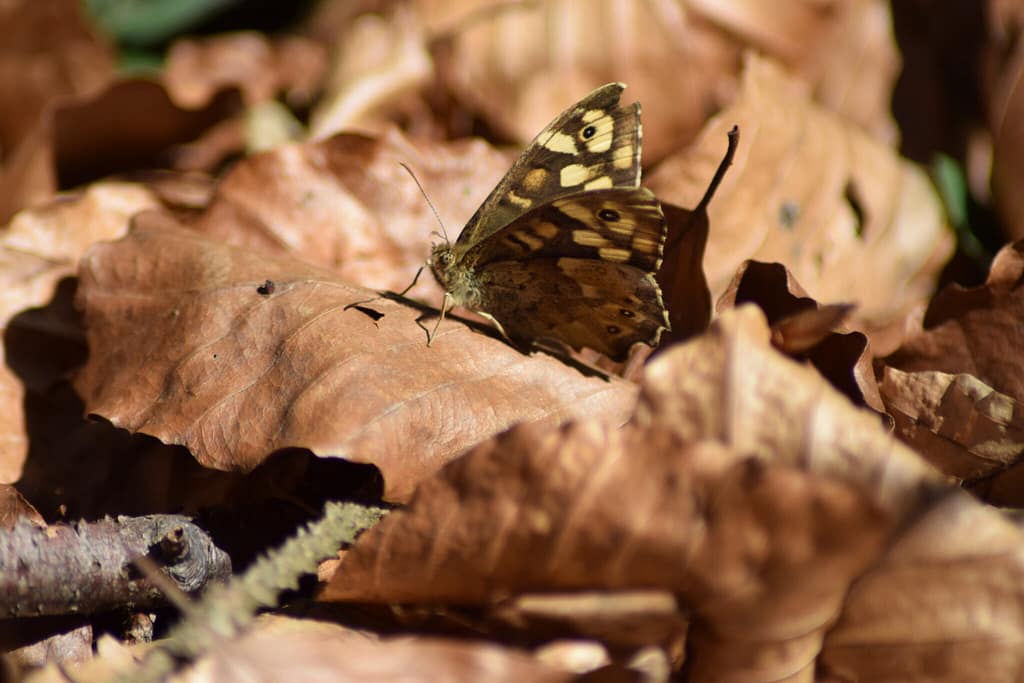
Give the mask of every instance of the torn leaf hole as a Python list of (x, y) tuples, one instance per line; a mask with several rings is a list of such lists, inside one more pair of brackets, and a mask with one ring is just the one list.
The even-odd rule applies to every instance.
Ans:
[(858, 238), (863, 239), (864, 235), (864, 226), (866, 216), (862, 199), (856, 186), (852, 181), (848, 181), (844, 191), (844, 198), (850, 207), (855, 219), (854, 232)]

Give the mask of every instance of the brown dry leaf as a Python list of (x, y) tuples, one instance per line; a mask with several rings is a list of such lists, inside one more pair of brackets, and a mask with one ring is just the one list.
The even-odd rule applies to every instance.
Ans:
[(69, 368), (81, 361), (81, 351), (76, 344), (69, 361), (64, 343), (69, 339), (79, 342), (79, 333), (71, 320), (25, 315), (26, 310), (42, 306), (54, 298), (60, 281), (74, 276), (80, 256), (96, 241), (118, 237), (126, 232), (130, 216), (135, 212), (159, 204), (152, 194), (139, 185), (109, 182), (92, 185), (79, 195), (59, 197), (46, 204), (18, 213), (0, 234), (0, 272), (4, 273), (0, 286), (0, 326), (5, 330), (4, 361), (0, 370), (0, 482), (11, 483), (19, 478), (28, 448), (25, 403), (26, 388), (43, 392)]
[(83, 4), (77, 0), (52, 0), (45, 2), (30, 0), (12, 0), (0, 5), (0, 35), (4, 36), (0, 50), (0, 153), (5, 160), (36, 124), (49, 104), (60, 97), (89, 95), (98, 91), (114, 77), (114, 57), (112, 47), (96, 33), (84, 15)]
[(1017, 412), (1018, 403), (1011, 397), (996, 391), (971, 375), (926, 371), (906, 373), (892, 367), (885, 367), (881, 389), (887, 410), (895, 419), (897, 433), (940, 470), (964, 480), (970, 481), (992, 476), (1016, 464), (1024, 450), (1024, 417)]
[(661, 342), (662, 347), (674, 342), (683, 341), (704, 331), (710, 321), (712, 310), (710, 293), (702, 265), (709, 229), (707, 210), (700, 208), (690, 211), (665, 202), (663, 206), (667, 227), (667, 234), (664, 261), (656, 276), (663, 293), (663, 298), (670, 317), (671, 329), (663, 334)]
[(721, 156), (720, 145), (728, 129), (738, 123), (743, 136), (734, 165), (708, 210), (712, 228), (704, 264), (713, 295), (719, 296), (740, 264), (747, 259), (783, 263), (818, 301), (848, 301), (855, 292), (856, 318), (868, 324), (882, 324), (930, 294), (941, 265), (952, 251), (952, 235), (944, 225), (941, 206), (925, 174), (841, 119), (811, 103), (804, 87), (767, 60), (750, 55), (744, 72), (741, 91), (731, 106), (708, 123), (694, 147), (667, 160), (647, 177), (649, 186), (664, 199), (688, 207), (696, 204)]
[(382, 639), (330, 623), (275, 617), (263, 617), (239, 639), (223, 644), (188, 670), (170, 679), (179, 683), (196, 683), (264, 680), (268, 681), (315, 680), (361, 683), (367, 681), (443, 681), (475, 683), (480, 681), (518, 683), (522, 681), (557, 682), (573, 680), (571, 672), (546, 666), (524, 652), (486, 643), (435, 638), (402, 637)]
[[(266, 615), (261, 617), (239, 638), (223, 642), (193, 665), (168, 679), (178, 683), (192, 683), (244, 681), (321, 681), (362, 683), (366, 681), (447, 681), (473, 683), (480, 681), (532, 681), (548, 683), (576, 680), (571, 672), (546, 665), (524, 651), (487, 643), (436, 638), (400, 637), (382, 639), (374, 634), (354, 630), (333, 623)], [(137, 673), (138, 659), (145, 657), (146, 646), (126, 647), (108, 638), (101, 641), (98, 656), (91, 661), (64, 670), (52, 665), (25, 680), (31, 683), (64, 682), (70, 677), (82, 683), (104, 682)]]
[(626, 591), (580, 591), (568, 593), (540, 593), (519, 595), (497, 604), (488, 616), (496, 622), (513, 628), (533, 639), (582, 638), (593, 639), (620, 650), (630, 650), (654, 643), (674, 650), (684, 637), (689, 623), (672, 593), (664, 590), (630, 590)]
[(947, 287), (933, 299), (924, 317), (923, 329), (907, 339), (899, 350), (884, 360), (888, 365), (907, 372), (932, 370), (953, 374), (970, 374), (996, 391), (1010, 396), (1017, 401), (1024, 401), (1024, 355), (1016, 351), (1024, 347), (1024, 290), (1020, 287), (1024, 274), (1024, 241), (1005, 246), (998, 254), (991, 266), (989, 277), (983, 286), (967, 289), (954, 285)]
[(824, 680), (888, 683), (948, 683), (1018, 681), (1024, 664), (1024, 536), (1020, 526), (964, 495), (952, 495), (938, 501), (905, 532), (870, 572), (853, 585), (839, 622), (829, 631), (819, 661), (819, 673)]
[(9, 190), (0, 195), (0, 219), (7, 219), (21, 208), (48, 199), (59, 188), (77, 187), (109, 175), (145, 169), (175, 167), (174, 148), (194, 139), (216, 123), (234, 115), (240, 107), (237, 93), (223, 92), (201, 110), (185, 110), (174, 105), (161, 85), (145, 80), (127, 80), (113, 83), (101, 92), (60, 101), (47, 110), (14, 151), (0, 178), (0, 184)]
[[(57, 617), (61, 621), (55, 624), (53, 619), (5, 620), (0, 623), (0, 646), (3, 650), (5, 672), (18, 671), (23, 675), (35, 669), (49, 665), (59, 670), (89, 661), (93, 656), (92, 645), (94, 633), (93, 627), (90, 623), (81, 624), (82, 618), (75, 619), (64, 617)], [(24, 680), (17, 675), (10, 673), (13, 680)]]
[(724, 314), (703, 337), (671, 349), (648, 365), (635, 418), (623, 429), (589, 419), (556, 429), (532, 423), (520, 426), (484, 444), (421, 485), (407, 511), (393, 513), (348, 551), (321, 596), (328, 600), (486, 603), (529, 590), (664, 588), (673, 591), (693, 615), (687, 664), (696, 678), (730, 673), (744, 680), (781, 680), (783, 672), (810, 671), (824, 632), (838, 616), (850, 583), (879, 556), (888, 537), (930, 501), (943, 480), (911, 451), (889, 436), (870, 413), (853, 407), (814, 372), (782, 357), (768, 345), (768, 327), (757, 309), (746, 307)]
[(234, 86), (242, 91), (246, 104), (251, 105), (272, 99), (282, 92), (288, 104), (299, 108), (308, 106), (319, 89), (327, 69), (327, 51), (316, 42), (299, 36), (285, 36), (270, 38), (261, 33), (248, 31), (213, 36), (197, 39), (187, 38), (176, 41), (169, 50), (161, 77), (172, 100), (184, 108), (197, 109), (205, 105), (219, 92)]
[(122, 241), (96, 246), (82, 261), (78, 302), (85, 315), (90, 356), (75, 384), (89, 412), (110, 420), (114, 425), (187, 446), (203, 465), (220, 469), (249, 471), (276, 449), (296, 447), (377, 466), (383, 474), (387, 499), (404, 500), (422, 479), (475, 444), (519, 421), (538, 420), (551, 425), (584, 414), (605, 415), (611, 423), (623, 420), (633, 405), (636, 388), (624, 381), (589, 376), (544, 354), (527, 356), (496, 339), (449, 319), (428, 348), (417, 309), (384, 299), (346, 310), (347, 305), (368, 301), (375, 293), (346, 283), (332, 273), (298, 261), (228, 246), (181, 228), (164, 215), (152, 212), (138, 216), (134, 230)]
[[(269, 253), (288, 254), (337, 271), (341, 278), (373, 288), (402, 291), (429, 255), (431, 232), (437, 229), (437, 222), (414, 180), (401, 168), (401, 162), (411, 167), (438, 209), (452, 239), (508, 168), (508, 157), (479, 140), (448, 143), (414, 142), (393, 128), (376, 138), (347, 133), (324, 141), (284, 146), (240, 161), (220, 184), (212, 202), (193, 227), (220, 239)], [(421, 280), (421, 290), (440, 300), (440, 289), (428, 277)]]
[[(812, 300), (784, 265), (747, 261), (740, 268), (716, 305), (720, 311), (746, 303), (754, 303), (763, 311), (773, 329), (773, 342), (776, 347), (794, 357), (805, 358), (836, 388), (856, 404), (866, 405), (879, 412), (885, 412), (872, 365), (873, 358), (867, 337), (863, 333), (847, 331), (841, 324), (850, 311), (847, 307), (823, 306)], [(802, 349), (787, 351), (799, 342), (792, 337), (801, 335)]]
[(806, 0), (781, 4), (764, 3), (757, 0), (690, 0), (684, 4), (732, 36), (740, 46), (750, 46), (784, 64), (813, 88), (815, 100), (871, 133), (882, 142), (893, 144), (898, 136), (889, 111), (892, 87), (900, 70), (900, 58), (892, 30), (889, 3), (875, 0)]
[(0, 484), (0, 529), (12, 529), (21, 519), (41, 527), (46, 527), (45, 521), (36, 509), (12, 486), (5, 484)]
[(0, 52), (0, 164), (0, 221), (5, 222), (19, 209), (47, 199), (57, 187), (56, 170), (47, 151), (51, 142), (51, 131), (39, 121), (47, 121), (62, 100), (90, 97), (113, 79), (114, 60), (112, 48), (95, 33), (84, 18), (81, 3), (76, 0), (58, 0), (40, 3), (33, 0), (14, 0), (0, 6), (0, 31), (5, 37)]
[(887, 107), (899, 64), (890, 26), (888, 3), (878, 0), (788, 2), (783, 9), (755, 2), (717, 2), (709, 0), (545, 0), (534, 3), (503, 3), (492, 0), (443, 1), (419, 0), (416, 4), (432, 35), (451, 53), (441, 63), (443, 74), (461, 99), (483, 115), (494, 128), (516, 139), (527, 141), (556, 113), (572, 103), (578, 96), (611, 79), (629, 83), (632, 95), (644, 103), (645, 157), (654, 161), (692, 140), (709, 113), (717, 109), (735, 89), (743, 50), (751, 45), (780, 60), (811, 83), (823, 101), (890, 142), (896, 135)]
[(310, 116), (310, 138), (321, 139), (346, 130), (379, 130), (391, 117), (383, 114), (418, 101), (418, 92), (430, 83), (434, 71), (422, 26), (409, 4), (395, 5), (389, 14), (367, 13), (352, 19), (336, 39), (336, 50), (325, 95)]
[(618, 0), (555, 0), (517, 4), (472, 0), (460, 3), (419, 0), (415, 3), (431, 36), (444, 47), (439, 65), (445, 81), (463, 103), (482, 115), (493, 129), (517, 141), (529, 141), (556, 115), (592, 89), (615, 79), (629, 84), (629, 96), (644, 103), (644, 155), (649, 162), (665, 155), (669, 150), (691, 139), (705, 118), (721, 99), (722, 81), (735, 71), (739, 49), (712, 26), (689, 15), (686, 5), (675, 2), (622, 2)]

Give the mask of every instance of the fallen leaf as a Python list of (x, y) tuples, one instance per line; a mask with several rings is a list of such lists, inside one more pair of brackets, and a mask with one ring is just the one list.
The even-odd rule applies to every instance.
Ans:
[(471, 683), (486, 681), (517, 683), (521, 681), (557, 682), (573, 680), (572, 672), (546, 665), (522, 651), (487, 643), (436, 638), (405, 637), (382, 639), (350, 630), (335, 624), (278, 617), (265, 618), (239, 639), (226, 643), (173, 680), (179, 683), (194, 683), (263, 680), (324, 680), (349, 682), (400, 680), (410, 682), (446, 681)]
[(662, 206), (665, 215), (667, 230), (664, 261), (656, 274), (670, 318), (671, 329), (663, 333), (661, 345), (666, 346), (671, 343), (685, 340), (705, 330), (711, 318), (711, 297), (702, 265), (709, 229), (706, 209), (700, 207), (691, 211), (664, 202)]
[[(82, 261), (78, 303), (84, 314), (90, 352), (88, 361), (75, 382), (88, 410), (118, 426), (186, 446), (203, 465), (219, 469), (249, 471), (278, 449), (294, 447), (379, 467), (385, 482), (385, 498), (406, 499), (419, 481), (468, 448), (517, 422), (536, 419), (552, 425), (581, 414), (604, 415), (612, 422), (626, 418), (636, 389), (625, 381), (582, 375), (578, 370), (544, 354), (528, 356), (491, 336), (449, 319), (428, 348), (418, 309), (385, 298), (369, 303), (375, 294), (303, 262), (225, 245), (179, 227), (167, 216), (153, 212), (137, 216), (135, 229), (121, 241), (96, 246)], [(377, 318), (350, 306), (362, 302), (384, 316)], [(275, 284), (273, 294), (260, 293), (268, 279)]]
[[(211, 236), (268, 253), (288, 254), (337, 271), (340, 277), (369, 287), (403, 291), (429, 255), (431, 233), (438, 223), (415, 182), (400, 165), (404, 163), (414, 170), (453, 237), (508, 168), (509, 158), (480, 141), (445, 143), (414, 142), (392, 128), (378, 138), (346, 133), (324, 141), (284, 146), (240, 161), (220, 184), (209, 207), (193, 226)], [(441, 290), (429, 277), (422, 280), (420, 291), (440, 303)]]
[(812, 104), (804, 87), (768, 60), (750, 55), (743, 76), (741, 89), (732, 105), (709, 122), (693, 147), (666, 160), (647, 176), (647, 184), (664, 200), (686, 206), (695, 206), (721, 156), (721, 141), (732, 126), (738, 123), (743, 135), (733, 170), (727, 175), (708, 211), (712, 229), (703, 265), (714, 297), (719, 297), (740, 264), (746, 259), (783, 263), (816, 300), (857, 303), (856, 319), (875, 326), (896, 317), (931, 293), (940, 266), (952, 251), (952, 237), (943, 224), (941, 206), (925, 174), (838, 117)]
[(421, 485), (407, 510), (394, 512), (347, 551), (320, 598), (327, 600), (487, 604), (521, 592), (653, 588), (670, 589), (695, 617), (690, 627), (687, 666), (697, 676), (733, 674), (745, 680), (779, 680), (783, 672), (810, 671), (825, 631), (838, 616), (849, 585), (881, 554), (887, 538), (942, 490), (942, 479), (911, 451), (894, 440), (870, 414), (853, 407), (811, 370), (793, 363), (770, 348), (766, 323), (755, 308), (747, 307), (725, 314), (705, 335), (669, 350), (648, 365), (636, 414), (623, 430), (592, 419), (554, 427), (527, 423), (483, 444)]
[(754, 303), (763, 311), (773, 329), (773, 344), (789, 356), (808, 360), (832, 385), (856, 404), (866, 405), (881, 413), (885, 412), (872, 365), (873, 355), (870, 351), (867, 337), (859, 332), (851, 332), (840, 325), (850, 313), (850, 306), (823, 306), (812, 300), (784, 265), (748, 261), (742, 265), (716, 305), (720, 311), (746, 303)]
[(644, 104), (645, 152), (648, 161), (656, 161), (693, 139), (709, 113), (721, 107), (738, 85), (742, 51), (751, 46), (780, 61), (811, 84), (821, 101), (890, 142), (897, 136), (889, 111), (890, 95), (900, 64), (891, 29), (888, 3), (876, 0), (790, 2), (784, 9), (751, 2), (710, 2), (706, 0), (649, 0), (625, 4), (611, 0), (559, 0), (511, 5), (491, 0), (452, 2), (421, 0), (416, 4), (435, 41), (451, 51), (440, 67), (459, 98), (484, 115), (492, 127), (524, 142), (579, 95), (611, 80), (622, 80), (635, 89), (629, 91)]
[(671, 592), (663, 590), (632, 590), (628, 591), (603, 591), (560, 593), (549, 592), (518, 595), (496, 605), (488, 615), (488, 619), (514, 629), (532, 639), (581, 638), (592, 639), (621, 650), (636, 648), (654, 643), (671, 648), (684, 638), (689, 623)]
[[(300, 680), (350, 682), (402, 680), (410, 683), (434, 681), (535, 681), (550, 683), (577, 680), (570, 671), (546, 665), (523, 650), (489, 643), (431, 637), (401, 637), (381, 638), (374, 633), (358, 631), (334, 623), (264, 614), (238, 638), (221, 642), (208, 654), (168, 679), (177, 683)], [(91, 661), (65, 668), (51, 665), (27, 679), (33, 683), (66, 682), (68, 674), (83, 683), (108, 681), (138, 673), (138, 660), (146, 656), (148, 646), (127, 647), (106, 635), (100, 639), (97, 656)]]
[(6, 37), (0, 49), (0, 146), (6, 159), (12, 151), (35, 126), (44, 112), (54, 101), (67, 96), (89, 96), (105, 86), (114, 77), (114, 56), (112, 48), (89, 24), (82, 4), (76, 0), (56, 0), (41, 3), (30, 0), (14, 0), (4, 3), (0, 11), (0, 33)]
[(11, 529), (22, 520), (41, 527), (46, 527), (45, 521), (36, 509), (12, 486), (5, 484), (0, 484), (0, 529)]
[(952, 374), (969, 374), (1001, 393), (1009, 395), (1017, 401), (1024, 400), (1024, 356), (1009, 350), (1024, 348), (1024, 293), (1020, 286), (1024, 273), (1024, 241), (1003, 247), (993, 262), (986, 283), (979, 287), (967, 289), (954, 285), (948, 286), (932, 300), (924, 317), (923, 328), (905, 340), (900, 349), (885, 359), (885, 363), (906, 372), (931, 370)]
[(310, 138), (322, 139), (343, 131), (362, 130), (378, 130), (392, 118), (386, 114), (401, 107), (408, 100), (418, 101), (419, 91), (430, 84), (433, 68), (422, 25), (409, 4), (396, 4), (391, 12), (385, 14), (367, 13), (352, 19), (335, 42), (336, 48), (325, 95), (310, 115)]
[(1021, 552), (1024, 542), (1020, 526), (964, 495), (951, 495), (938, 501), (908, 527), (878, 563), (852, 586), (839, 621), (828, 633), (819, 660), (819, 674), (826, 680), (841, 680), (913, 683), (949, 683), (969, 681), (1016, 681), (1024, 664), (1024, 620), (1021, 606), (1024, 602), (1024, 559)]
[(1018, 402), (1011, 397), (1000, 393), (968, 374), (951, 374), (933, 371), (906, 373), (892, 367), (885, 367), (881, 389), (887, 410), (895, 418), (896, 432), (941, 471), (969, 482), (993, 476), (1018, 463), (1024, 451), (1024, 416), (1017, 413)]
[(237, 87), (242, 91), (246, 104), (252, 105), (272, 99), (280, 93), (289, 104), (297, 108), (308, 107), (321, 86), (327, 67), (327, 51), (314, 41), (295, 35), (271, 38), (254, 30), (197, 38), (186, 38), (175, 41), (167, 53), (162, 80), (172, 100), (179, 106), (190, 109), (198, 109), (208, 104), (216, 94), (228, 88)]
[[(172, 103), (161, 85), (147, 80), (127, 80), (110, 83), (104, 90), (59, 101), (42, 115), (13, 152), (0, 177), (0, 183), (10, 190), (0, 195), (0, 219), (6, 220), (21, 208), (46, 200), (59, 189), (70, 189), (116, 173), (174, 166), (172, 148), (193, 139), (215, 123), (233, 115), (239, 108), (237, 93), (223, 92), (202, 109), (192, 111), (179, 108)], [(138, 111), (145, 111), (147, 116), (139, 116)]]
[(93, 185), (81, 194), (56, 198), (45, 204), (18, 213), (0, 234), (0, 270), (3, 274), (0, 298), (0, 325), (5, 331), (5, 344), (0, 354), (5, 362), (0, 369), (0, 482), (8, 483), (18, 481), (29, 448), (25, 402), (27, 390), (42, 392), (80, 362), (82, 354), (80, 334), (68, 310), (61, 316), (33, 315), (27, 311), (45, 305), (57, 295), (59, 282), (75, 275), (79, 257), (96, 241), (115, 238), (126, 232), (130, 216), (137, 211), (159, 205), (154, 196), (144, 188), (133, 184), (109, 182)]

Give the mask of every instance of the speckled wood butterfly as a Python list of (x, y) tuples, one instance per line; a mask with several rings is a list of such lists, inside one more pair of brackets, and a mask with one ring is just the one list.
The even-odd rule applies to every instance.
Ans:
[(641, 124), (639, 103), (618, 105), (624, 84), (614, 83), (598, 88), (555, 119), (531, 143), (468, 222), (454, 244), (447, 242), (434, 246), (429, 263), (436, 280), (446, 289), (445, 308), (450, 302), (487, 316), (513, 343), (528, 344), (541, 339), (556, 339), (574, 348), (589, 347), (617, 360), (623, 359), (636, 341), (654, 346), (670, 324), (654, 274), (661, 264), (666, 227), (661, 207), (651, 191), (640, 187)]

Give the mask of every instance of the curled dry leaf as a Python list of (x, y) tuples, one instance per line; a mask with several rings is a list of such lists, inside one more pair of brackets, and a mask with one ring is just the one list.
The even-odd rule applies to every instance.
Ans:
[(702, 265), (709, 229), (706, 207), (700, 207), (691, 211), (665, 202), (662, 206), (666, 218), (667, 230), (663, 264), (656, 274), (670, 318), (671, 329), (663, 333), (661, 345), (688, 339), (705, 330), (711, 318), (712, 309), (710, 293)]
[(42, 3), (31, 0), (16, 0), (0, 5), (0, 35), (5, 36), (0, 52), (0, 149), (3, 163), (0, 167), (0, 221), (5, 222), (18, 210), (49, 198), (57, 186), (56, 173), (49, 150), (52, 134), (49, 124), (53, 109), (61, 99), (88, 98), (107, 84), (114, 78), (114, 57), (112, 48), (93, 31), (84, 17), (82, 4), (76, 0), (56, 0)]
[[(72, 361), (57, 357), (60, 343), (80, 334), (71, 320), (29, 318), (22, 315), (26, 310), (43, 306), (55, 296), (59, 282), (75, 274), (80, 256), (96, 241), (115, 238), (126, 232), (130, 216), (137, 211), (158, 205), (152, 194), (138, 185), (108, 182), (93, 185), (77, 196), (63, 197), (17, 214), (0, 234), (0, 324), (5, 330), (5, 344), (1, 352), (4, 362), (0, 370), (0, 482), (13, 482), (19, 478), (28, 448), (24, 399), (26, 390), (44, 391), (81, 357), (74, 352)], [(52, 354), (40, 354), (39, 349), (46, 347)]]
[[(466, 682), (491, 681), (514, 683), (525, 681), (551, 683), (576, 680), (570, 672), (546, 665), (523, 651), (486, 643), (436, 638), (399, 637), (383, 639), (372, 633), (357, 631), (329, 622), (265, 615), (258, 618), (241, 637), (219, 643), (210, 653), (170, 679), (178, 683), (299, 680), (362, 683), (366, 681), (401, 681), (410, 683), (436, 681)], [(83, 683), (108, 681), (138, 675), (139, 659), (145, 659), (146, 647), (127, 647), (109, 638), (99, 640), (98, 657), (67, 670), (52, 665), (27, 679), (33, 683), (65, 682), (69, 675)]]
[(651, 588), (670, 589), (692, 613), (687, 662), (696, 678), (732, 674), (746, 680), (779, 680), (784, 673), (811, 672), (824, 633), (838, 616), (849, 584), (875, 561), (896, 529), (921, 511), (943, 485), (940, 476), (882, 429), (876, 417), (852, 406), (811, 370), (782, 357), (769, 346), (766, 322), (752, 306), (725, 313), (704, 336), (672, 348), (648, 365), (636, 414), (624, 429), (590, 419), (558, 427), (524, 424), (484, 444), (422, 484), (408, 510), (393, 513), (348, 551), (321, 596), (327, 600), (487, 603), (526, 591)]
[(901, 535), (875, 567), (853, 585), (838, 623), (829, 631), (819, 661), (819, 674), (826, 680), (915, 683), (1016, 682), (1024, 665), (1024, 551), (1024, 535), (1019, 525), (964, 495), (952, 495), (940, 500)]
[(321, 139), (346, 130), (378, 129), (383, 119), (382, 113), (402, 106), (406, 100), (416, 100), (419, 90), (428, 85), (433, 74), (433, 64), (427, 49), (426, 38), (418, 18), (408, 4), (396, 4), (389, 14), (366, 13), (351, 20), (336, 41), (337, 46), (325, 95), (310, 116), (310, 136), (314, 139)]
[(33, 0), (13, 0), (0, 6), (0, 32), (5, 38), (0, 49), (0, 146), (6, 159), (12, 151), (37, 124), (47, 106), (60, 97), (92, 94), (108, 83), (114, 76), (114, 55), (111, 46), (96, 33), (85, 16), (85, 7), (76, 0), (55, 0), (40, 3)]
[(546, 355), (526, 356), (503, 342), (449, 319), (428, 348), (417, 309), (386, 298), (367, 303), (375, 294), (303, 262), (224, 245), (179, 227), (164, 215), (154, 212), (139, 215), (134, 230), (121, 241), (96, 246), (82, 261), (78, 302), (85, 315), (90, 359), (75, 382), (89, 412), (110, 420), (114, 425), (187, 446), (204, 466), (249, 471), (274, 450), (296, 447), (379, 467), (385, 480), (385, 498), (401, 501), (423, 478), (476, 443), (522, 420), (539, 420), (550, 425), (584, 414), (605, 415), (611, 423), (625, 419), (636, 393), (628, 382), (588, 376)]
[(881, 390), (888, 409), (895, 419), (897, 433), (940, 470), (964, 480), (970, 481), (997, 474), (1018, 462), (1024, 450), (1024, 416), (1017, 411), (1018, 403), (1011, 397), (996, 391), (971, 375), (926, 371), (906, 373), (892, 367), (885, 367)]
[(836, 388), (857, 404), (866, 405), (879, 412), (885, 412), (875, 376), (867, 337), (859, 332), (851, 332), (840, 326), (850, 312), (847, 306), (823, 306), (812, 300), (784, 265), (746, 261), (740, 268), (718, 302), (717, 307), (721, 310), (747, 303), (754, 303), (763, 311), (773, 329), (773, 344), (783, 352), (795, 357), (807, 359)]
[(552, 683), (573, 680), (571, 672), (545, 665), (524, 652), (487, 643), (429, 638), (404, 637), (381, 639), (330, 623), (275, 617), (264, 617), (240, 639), (223, 645), (175, 680), (185, 683), (223, 682), (261, 680), (329, 680), (341, 683), (352, 682), (397, 680), (415, 682), (444, 681), (472, 683), (487, 681), (514, 683), (529, 681)]
[(662, 157), (670, 150), (692, 138), (709, 112), (717, 107), (720, 84), (735, 69), (740, 49), (714, 27), (690, 15), (685, 3), (644, 0), (626, 3), (615, 0), (546, 0), (535, 3), (502, 3), (491, 0), (448, 1), (419, 0), (415, 3), (431, 36), (440, 49), (439, 69), (459, 100), (481, 114), (493, 129), (524, 143), (583, 94), (614, 79), (629, 84), (629, 96), (644, 103), (644, 155), (648, 162)]
[(924, 173), (852, 126), (811, 103), (803, 86), (763, 58), (748, 57), (740, 91), (732, 105), (708, 123), (694, 147), (672, 157), (647, 176), (649, 187), (666, 200), (686, 206), (695, 206), (721, 156), (721, 142), (732, 125), (738, 124), (744, 136), (734, 165), (708, 210), (712, 229), (703, 265), (714, 297), (723, 292), (736, 269), (745, 259), (782, 262), (815, 298), (825, 301), (849, 301), (851, 292), (856, 293), (856, 318), (877, 325), (900, 314), (930, 293), (941, 265), (952, 251), (952, 236), (944, 227), (941, 206)]
[(877, 0), (802, 0), (781, 5), (748, 0), (687, 0), (693, 12), (718, 26), (740, 44), (755, 48), (761, 53), (779, 61), (812, 86), (816, 101), (870, 132), (884, 143), (893, 143), (897, 137), (897, 131), (889, 113), (892, 88), (900, 69), (900, 58), (892, 30), (889, 3)]
[[(401, 162), (412, 168), (453, 234), (469, 217), (508, 167), (508, 157), (480, 141), (453, 143), (413, 143), (394, 128), (377, 138), (347, 133), (323, 141), (284, 146), (240, 161), (220, 184), (210, 206), (193, 226), (211, 236), (269, 253), (288, 254), (337, 271), (343, 279), (380, 289), (404, 290), (428, 255), (430, 235), (437, 222), (414, 180), (402, 169)], [(425, 278), (422, 291), (434, 293), (440, 301), (440, 290)]]
[(688, 623), (673, 594), (665, 590), (627, 590), (623, 591), (579, 591), (567, 593), (539, 593), (518, 595), (495, 605), (488, 617), (496, 622), (529, 634), (533, 638), (549, 639), (570, 637), (593, 639), (622, 650), (627, 650), (654, 644), (672, 649), (685, 635)]
[(6, 484), (0, 484), (0, 529), (12, 529), (19, 521), (23, 520), (40, 527), (45, 527), (46, 523), (40, 514), (13, 486)]
[(258, 32), (240, 32), (197, 39), (186, 38), (176, 41), (168, 51), (162, 77), (169, 95), (179, 106), (194, 109), (204, 106), (221, 90), (235, 86), (242, 91), (247, 104), (252, 105), (272, 99), (282, 92), (286, 101), (296, 107), (308, 106), (319, 87), (327, 69), (327, 51), (316, 42), (297, 36), (268, 37)]
[(888, 112), (891, 89), (900, 63), (890, 27), (888, 3), (881, 0), (816, 1), (804, 0), (786, 3), (784, 8), (753, 2), (713, 2), (706, 0), (644, 0), (626, 3), (616, 0), (546, 0), (535, 3), (502, 3), (492, 0), (445, 1), (419, 0), (416, 4), (436, 41), (447, 46), (451, 53), (440, 65), (458, 96), (483, 114), (492, 126), (522, 141), (529, 140), (553, 115), (572, 102), (572, 93), (585, 92), (609, 80), (623, 80), (644, 106), (645, 156), (652, 161), (691, 141), (710, 111), (716, 110), (736, 86), (743, 49), (752, 46), (784, 62), (813, 85), (821, 100), (891, 142), (896, 132)]
[(993, 262), (986, 283), (979, 287), (967, 289), (954, 285), (947, 287), (932, 300), (924, 317), (923, 328), (905, 340), (900, 349), (885, 359), (886, 364), (907, 372), (931, 370), (954, 374), (970, 374), (999, 392), (1009, 395), (1017, 401), (1024, 400), (1024, 355), (1015, 351), (1024, 348), (1024, 289), (1020, 286), (1024, 278), (1024, 241), (1003, 247)]
[(154, 168), (176, 167), (175, 148), (196, 138), (210, 127), (236, 113), (240, 106), (237, 93), (223, 92), (202, 109), (188, 110), (174, 105), (161, 85), (147, 80), (116, 81), (100, 92), (60, 100), (48, 109), (13, 153), (0, 181), (8, 191), (0, 195), (0, 217), (6, 218), (25, 206), (47, 199), (59, 188), (77, 187), (109, 175)]

